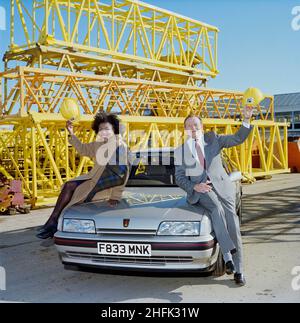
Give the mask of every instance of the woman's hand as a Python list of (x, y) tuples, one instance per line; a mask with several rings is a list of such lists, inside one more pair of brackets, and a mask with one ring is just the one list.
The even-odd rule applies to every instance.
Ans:
[(73, 129), (73, 119), (71, 119), (67, 121), (66, 126), (67, 129), (70, 134), (72, 135), (74, 134)]
[(111, 207), (113, 207), (118, 206), (116, 205), (120, 202), (118, 200), (110, 199), (108, 201), (108, 205)]

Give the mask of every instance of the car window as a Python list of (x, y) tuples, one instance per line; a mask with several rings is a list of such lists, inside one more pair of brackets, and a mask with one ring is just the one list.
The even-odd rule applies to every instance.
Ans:
[(131, 167), (131, 172), (126, 186), (177, 186), (175, 182), (175, 170), (174, 161), (168, 161), (158, 160), (152, 160), (151, 164), (140, 158), (140, 159), (136, 160)]

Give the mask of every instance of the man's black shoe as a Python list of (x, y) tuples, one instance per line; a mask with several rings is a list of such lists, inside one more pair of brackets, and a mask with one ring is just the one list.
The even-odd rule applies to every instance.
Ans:
[(226, 261), (225, 268), (226, 274), (230, 275), (234, 273), (235, 272), (235, 268), (233, 263), (232, 261), (228, 261), (227, 263)]
[(234, 276), (235, 283), (240, 286), (244, 286), (246, 283), (246, 281), (244, 275), (240, 273), (235, 273)]

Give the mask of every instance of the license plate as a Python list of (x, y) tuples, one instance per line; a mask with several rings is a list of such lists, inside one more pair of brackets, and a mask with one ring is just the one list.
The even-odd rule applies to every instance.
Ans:
[(149, 244), (138, 244), (116, 243), (105, 243), (99, 242), (98, 245), (98, 254), (107, 255), (115, 255), (136, 256), (151, 256), (151, 245)]

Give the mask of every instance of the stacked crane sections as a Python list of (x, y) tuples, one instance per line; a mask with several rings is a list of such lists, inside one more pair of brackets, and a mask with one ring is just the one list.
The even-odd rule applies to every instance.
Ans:
[[(76, 133), (83, 142), (94, 141), (94, 133), (89, 129), (95, 113), (102, 110), (119, 114), (122, 121), (124, 137), (131, 149), (151, 147), (175, 147), (184, 141), (183, 120), (190, 112), (201, 116), (206, 130), (212, 129), (219, 133), (228, 134), (234, 133), (241, 123), (242, 92), (212, 89), (207, 87), (207, 79), (217, 75), (217, 28), (147, 4), (132, 0), (112, 1), (83, 0), (79, 1), (33, 0), (30, 7), (27, 1), (11, 0), (11, 46), (4, 56), (5, 71), (0, 74), (0, 172), (7, 177), (22, 180), (25, 195), (33, 206), (54, 202), (63, 183), (69, 179), (86, 172), (94, 165), (88, 157), (80, 157), (69, 144), (64, 120), (58, 111), (64, 98), (76, 98), (83, 116), (75, 128)], [(225, 151), (233, 167), (242, 171), (246, 180), (253, 181), (256, 177), (289, 171), (287, 163), (287, 124), (274, 122), (273, 96), (266, 96), (265, 100), (255, 109), (252, 123), (254, 128), (248, 140), (243, 145)], [(17, 33), (17, 24), (24, 32), (24, 36)]]

